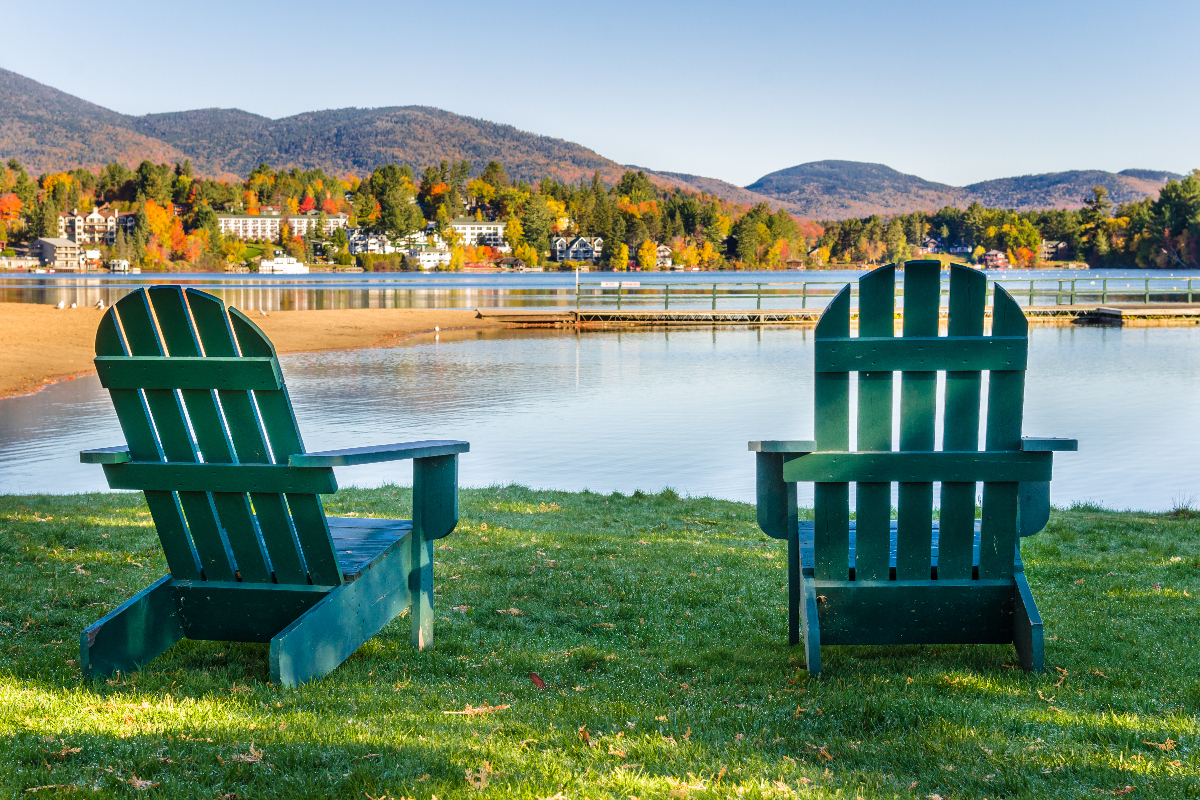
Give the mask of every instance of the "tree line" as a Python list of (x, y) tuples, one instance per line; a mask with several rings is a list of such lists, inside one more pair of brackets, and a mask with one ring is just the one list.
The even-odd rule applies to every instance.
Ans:
[[(501, 258), (494, 249), (456, 240), (450, 223), (461, 217), (503, 221), (512, 254), (533, 265), (546, 262), (554, 237), (600, 237), (604, 242), (600, 267), (655, 269), (661, 247), (669, 247), (673, 264), (706, 269), (773, 269), (908, 261), (933, 237), (942, 249), (964, 248), (970, 261), (993, 249), (1004, 252), (1015, 266), (1036, 266), (1042, 240), (1065, 242), (1072, 258), (1097, 266), (1200, 268), (1200, 170), (1165, 185), (1157, 197), (1114, 206), (1101, 186), (1076, 210), (1013, 211), (972, 204), (965, 208), (817, 222), (795, 218), (764, 203), (748, 208), (706, 193), (656, 185), (641, 171), (626, 171), (616, 183), (606, 184), (597, 172), (590, 181), (568, 183), (549, 176), (536, 183), (510, 179), (503, 165), (494, 161), (477, 170), (467, 161), (443, 161), (418, 173), (407, 165), (386, 164), (363, 176), (332, 176), (320, 170), (276, 170), (263, 163), (240, 182), (196, 177), (189, 161), (172, 165), (144, 161), (134, 170), (114, 161), (97, 172), (81, 169), (32, 177), (14, 158), (0, 168), (0, 240), (15, 243), (58, 234), (58, 214), (102, 206), (135, 216), (135, 223), (104, 254), (151, 268), (194, 268), (216, 270), (244, 261), (255, 245), (221, 235), (217, 213), (315, 215), (323, 222), (296, 236), (285, 223), (275, 241), (258, 243), (257, 252), (272, 244), (309, 263), (324, 258), (335, 263), (352, 264), (345, 231), (324, 234), (324, 219), (345, 213), (349, 226), (398, 240), (414, 240), (433, 232), (450, 244), (453, 267)], [(384, 261), (403, 268), (402, 257)]]

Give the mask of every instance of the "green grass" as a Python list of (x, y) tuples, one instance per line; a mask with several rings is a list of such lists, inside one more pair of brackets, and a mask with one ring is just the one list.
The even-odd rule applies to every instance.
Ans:
[[(785, 645), (785, 548), (759, 533), (749, 505), (663, 494), (627, 497), (503, 487), (462, 491), (463, 522), (438, 548), (435, 646), (422, 654), (409, 649), (407, 617), (394, 622), (329, 677), (292, 691), (268, 684), (267, 646), (182, 641), (143, 670), (116, 680), (80, 683), (77, 646), (80, 630), (166, 571), (141, 495), (0, 497), (0, 793), (10, 796), (278, 797), (601, 798), (745, 797), (1092, 798), (1132, 789), (1132, 798), (1199, 796), (1200, 521), (1185, 509), (1176, 514), (1117, 513), (1090, 506), (1055, 513), (1047, 530), (1025, 544), (1027, 571), (1046, 623), (1048, 673), (1038, 677), (1013, 668), (1015, 651), (1001, 646), (826, 648), (821, 678), (807, 676), (800, 651)], [(409, 489), (344, 490), (326, 503), (332, 513), (406, 517)], [(475, 716), (444, 714), (486, 705), (508, 707)]]

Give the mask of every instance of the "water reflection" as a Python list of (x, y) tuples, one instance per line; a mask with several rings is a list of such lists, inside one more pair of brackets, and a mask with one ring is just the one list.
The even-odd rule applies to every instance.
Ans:
[[(811, 438), (812, 428), (812, 329), (774, 327), (566, 334), (550, 331), (473, 332), (454, 342), (424, 338), (397, 348), (285, 356), (281, 360), (309, 450), (429, 438), (462, 438), (472, 441), (472, 451), (461, 459), (461, 479), (466, 486), (515, 481), (539, 487), (631, 492), (673, 486), (679, 491), (754, 501), (754, 462), (745, 442), (761, 438)], [(1162, 510), (1176, 499), (1200, 493), (1195, 453), (1200, 451), (1200, 411), (1193, 399), (1200, 371), (1200, 331), (1195, 328), (1123, 328), (1036, 327), (1032, 331), (1024, 430), (1028, 434), (1079, 438), (1080, 452), (1056, 457), (1053, 501), (1096, 500), (1118, 507)], [(0, 401), (0, 492), (104, 490), (101, 470), (76, 463), (78, 449), (118, 444), (123, 440), (106, 395), (94, 377), (55, 385), (37, 395)], [(341, 484), (411, 480), (410, 466), (403, 464), (338, 469)]]

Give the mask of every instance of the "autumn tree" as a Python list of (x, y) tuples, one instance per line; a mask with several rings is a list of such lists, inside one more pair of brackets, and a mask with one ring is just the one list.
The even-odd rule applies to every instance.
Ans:
[(657, 246), (652, 239), (646, 238), (639, 247), (637, 251), (637, 261), (640, 268), (644, 270), (649, 270), (654, 269), (657, 263)]

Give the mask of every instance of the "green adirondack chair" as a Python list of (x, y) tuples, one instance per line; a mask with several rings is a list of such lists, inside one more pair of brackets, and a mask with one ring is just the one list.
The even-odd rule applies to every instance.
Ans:
[[(432, 541), (451, 533), (458, 521), (457, 454), (470, 450), (467, 441), (426, 441), (306, 454), (273, 346), (251, 319), (204, 292), (169, 285), (134, 291), (114, 305), (103, 318), (97, 334), (95, 363), (102, 383), (109, 391), (128, 445), (82, 452), (82, 462), (102, 464), (110, 488), (143, 491), (171, 572), (81, 633), (81, 665), (84, 676), (97, 677), (140, 668), (182, 638), (270, 643), (271, 680), (290, 687), (328, 674), (405, 609), (411, 607), (413, 646), (423, 649), (433, 641)], [(413, 520), (326, 517), (318, 495), (337, 491), (333, 467), (413, 458)]]
[[(1002, 287), (996, 285), (991, 336), (983, 335), (987, 280), (982, 271), (951, 267), (948, 336), (938, 336), (942, 270), (938, 261), (915, 261), (904, 265), (902, 336), (895, 336), (896, 272), (891, 264), (866, 274), (859, 283), (859, 337), (851, 338), (851, 287), (846, 285), (822, 314), (815, 333), (815, 441), (756, 441), (758, 522), (765, 534), (789, 541), (789, 643), (798, 644), (801, 627), (809, 673), (820, 673), (820, 645), (1013, 643), (1025, 670), (1043, 671), (1042, 622), (1022, 569), (1019, 538), (1039, 532), (1047, 523), (1053, 451), (1077, 450), (1075, 439), (1021, 438), (1028, 324), (1018, 304)], [(814, 482), (814, 522), (798, 522), (796, 482)], [(938, 372), (945, 374), (942, 451), (934, 450)], [(857, 451), (850, 452), (850, 373), (857, 373)], [(893, 451), (893, 372), (900, 376), (899, 448)], [(985, 449), (979, 450), (982, 371), (988, 371)], [(939, 519), (933, 519), (933, 482), (941, 482)], [(891, 520), (891, 483), (898, 483), (898, 519)], [(855, 520), (850, 519), (849, 483), (856, 483)], [(982, 483), (982, 519), (976, 519), (976, 484)]]

